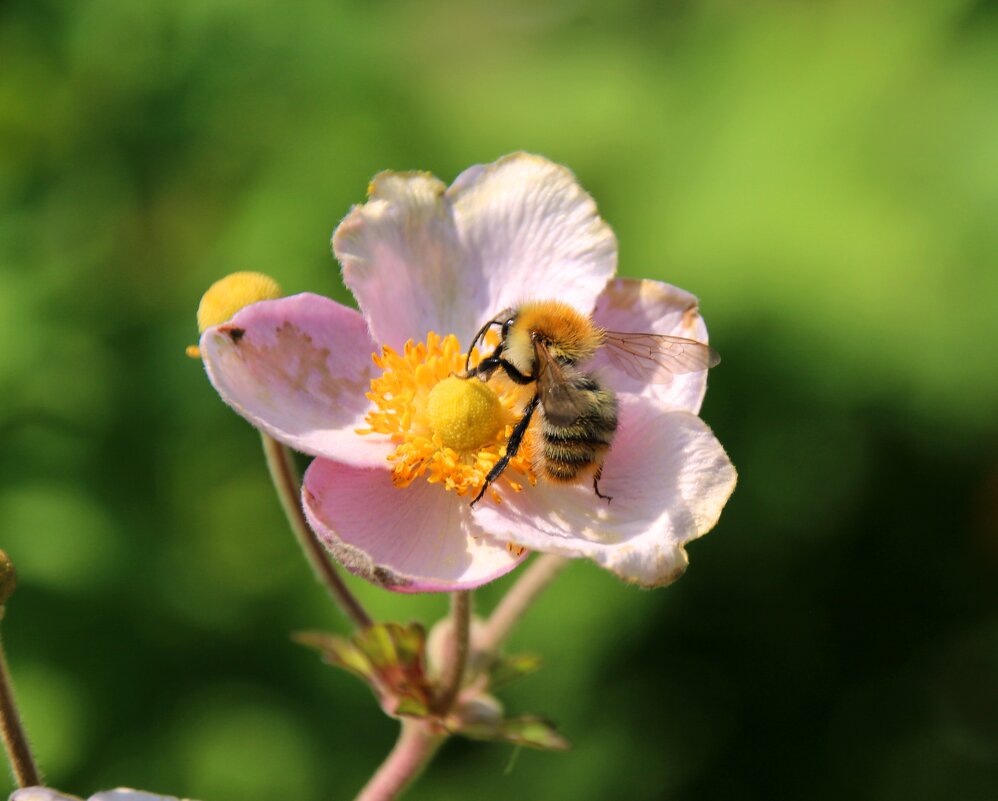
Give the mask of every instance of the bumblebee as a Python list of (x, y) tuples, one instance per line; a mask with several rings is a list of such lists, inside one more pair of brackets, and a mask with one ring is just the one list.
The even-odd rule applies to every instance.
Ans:
[[(556, 482), (574, 482), (591, 471), (596, 496), (611, 501), (598, 489), (604, 460), (618, 425), (616, 395), (594, 375), (580, 367), (604, 347), (612, 365), (633, 377), (644, 377), (652, 381), (667, 381), (673, 375), (708, 369), (721, 361), (718, 353), (703, 342), (667, 335), (605, 331), (568, 304), (558, 301), (533, 301), (503, 311), (481, 326), (467, 353), (465, 376), (487, 380), (499, 369), (516, 384), (537, 386), (509, 438), (504, 456), (493, 466), (472, 505), (476, 504), (517, 453), (534, 415), (539, 414), (541, 444), (535, 466), (539, 473)], [(500, 341), (494, 351), (482, 359), (474, 369), (470, 368), (471, 353), (492, 327), (500, 326)]]

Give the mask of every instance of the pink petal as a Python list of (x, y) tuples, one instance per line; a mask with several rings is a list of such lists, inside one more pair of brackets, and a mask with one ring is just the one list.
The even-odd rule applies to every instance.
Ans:
[(540, 157), (517, 152), (492, 164), (469, 168), (446, 191), (442, 182), (424, 173), (381, 173), (372, 182), (368, 203), (354, 207), (333, 234), (333, 248), (343, 267), (344, 281), (357, 298), (376, 340), (399, 349), (408, 338), (420, 339), (430, 330), (456, 334), (464, 345), (487, 319), (527, 298), (559, 298), (588, 313), (616, 268), (616, 240), (610, 227), (598, 217), (595, 204), (569, 170)]
[[(592, 319), (600, 326), (611, 331), (665, 334), (707, 342), (707, 329), (698, 311), (697, 298), (686, 291), (658, 281), (646, 279), (617, 278), (610, 282), (597, 301)], [(706, 390), (707, 370), (674, 376), (666, 383), (644, 382), (629, 376), (612, 366), (605, 352), (600, 351), (590, 364), (590, 368), (599, 371), (617, 392), (647, 396), (670, 408), (698, 413)]]
[(542, 551), (588, 557), (627, 581), (649, 587), (665, 585), (680, 577), (688, 562), (684, 545), (712, 529), (736, 483), (736, 473), (725, 452), (708, 427), (693, 414), (683, 411), (663, 412), (653, 400), (626, 395), (620, 399), (620, 426), (606, 460), (599, 490), (614, 499), (610, 503), (596, 496), (590, 482), (566, 486), (543, 481), (518, 493), (505, 493), (502, 504), (482, 503), (475, 508), (475, 520), (495, 538)]
[(337, 560), (352, 572), (376, 584), (401, 592), (432, 592), (475, 588), (511, 571), (524, 558), (511, 555), (503, 542), (499, 544), (483, 533), (471, 518), (469, 500), (419, 479), (406, 488), (395, 488), (389, 470), (360, 468), (324, 459), (315, 459), (304, 476), (303, 505), (311, 527)]
[(370, 356), (377, 349), (360, 314), (327, 298), (307, 293), (276, 300), (259, 302), (243, 309), (228, 322), (205, 331), (199, 344), (209, 378), (223, 399), (254, 426), (301, 452), (334, 457), (358, 465), (384, 465), (392, 447), (384, 436), (357, 434), (355, 430), (367, 426), (363, 418), (371, 405), (365, 396), (376, 368)]
[[(90, 797), (88, 801), (181, 801), (173, 796), (165, 796), (124, 788), (97, 793)], [(44, 787), (30, 787), (17, 790), (10, 796), (9, 801), (81, 801), (75, 796), (69, 796)]]

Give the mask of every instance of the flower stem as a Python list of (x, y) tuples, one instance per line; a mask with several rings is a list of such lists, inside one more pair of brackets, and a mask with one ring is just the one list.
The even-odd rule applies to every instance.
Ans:
[(452, 594), (452, 614), (451, 649), (449, 655), (443, 666), (439, 693), (434, 705), (438, 713), (445, 714), (450, 710), (460, 690), (468, 658), (471, 611), (471, 591), (459, 591)]
[(420, 774), (444, 739), (444, 735), (434, 733), (426, 722), (403, 718), (399, 737), (391, 752), (357, 797), (355, 801), (389, 801), (398, 797)]
[(295, 470), (290, 451), (283, 445), (266, 434), (262, 434), (263, 447), (268, 467), (279, 498), (292, 530), (300, 545), (318, 580), (325, 585), (331, 597), (358, 629), (362, 629), (372, 625), (372, 620), (341, 578), (327, 553), (311, 531), (303, 512), (300, 499), (300, 483)]
[[(0, 640), (0, 731), (14, 775), (19, 787), (27, 787), (40, 785), (42, 780), (34, 761), (20, 718), (13, 694), (6, 658)], [(0, 605), (0, 621), (3, 616), (4, 606)]]
[(476, 648), (484, 662), (489, 662), (496, 655), (516, 624), (545, 587), (564, 569), (568, 562), (567, 558), (554, 554), (541, 554), (529, 565), (506, 595), (501, 600), (485, 624), (480, 635), (476, 637)]

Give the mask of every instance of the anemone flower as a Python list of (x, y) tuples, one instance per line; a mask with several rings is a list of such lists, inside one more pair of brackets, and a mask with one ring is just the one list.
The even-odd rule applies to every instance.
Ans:
[(360, 311), (310, 293), (254, 303), (202, 334), (200, 349), (210, 380), (225, 402), (266, 434), (314, 458), (304, 477), (302, 504), (315, 534), (348, 570), (382, 586), (405, 593), (476, 588), (512, 570), (530, 550), (589, 558), (627, 581), (649, 587), (673, 582), (687, 566), (685, 544), (711, 530), (736, 482), (735, 471), (721, 445), (697, 415), (706, 389), (706, 370), (675, 376), (664, 382), (615, 370), (601, 350), (588, 366), (617, 397), (619, 424), (604, 462), (600, 488), (613, 502), (597, 497), (590, 483), (552, 483), (539, 476), (540, 445), (532, 427), (517, 455), (479, 503), (471, 504), (500, 457), (530, 395), (498, 372), (488, 382), (465, 378), (465, 351), (481, 326), (502, 310), (530, 300), (556, 299), (610, 331), (650, 332), (706, 341), (707, 333), (694, 296), (659, 281), (616, 278), (617, 239), (571, 171), (541, 157), (520, 153), (465, 170), (449, 188), (428, 173), (380, 173), (371, 183), (367, 202), (352, 209), (333, 234), (332, 245)]
[[(100, 792), (90, 797), (87, 801), (181, 801), (175, 797), (158, 795), (125, 788), (120, 788), (113, 790)], [(46, 787), (28, 787), (16, 791), (9, 797), (9, 801), (81, 801), (76, 797), (63, 794)]]

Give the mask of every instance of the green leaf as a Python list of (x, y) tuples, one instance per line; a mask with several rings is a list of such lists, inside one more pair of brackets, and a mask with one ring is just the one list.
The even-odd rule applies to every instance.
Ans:
[(525, 717), (505, 721), (498, 726), (474, 725), (463, 727), (454, 732), (471, 739), (510, 743), (515, 745), (544, 750), (567, 750), (570, 746), (567, 740), (560, 735), (552, 724), (540, 718)]
[(367, 656), (376, 668), (384, 669), (396, 666), (399, 662), (398, 653), (394, 643), (393, 632), (389, 627), (394, 624), (376, 624), (367, 628), (354, 637), (354, 641), (359, 649)]
[(292, 635), (295, 641), (318, 650), (328, 663), (347, 670), (364, 680), (372, 689), (386, 713), (394, 717), (402, 716), (425, 717), (431, 714), (432, 688), (425, 674), (425, 629), (416, 623), (405, 626), (395, 623), (380, 623), (368, 627), (349, 640), (335, 635), (318, 632), (303, 632)]
[(354, 643), (338, 636), (319, 632), (299, 632), (292, 635), (292, 639), (296, 642), (319, 651), (327, 662), (335, 666), (343, 668), (369, 682), (374, 675), (375, 669), (370, 660)]
[(504, 687), (516, 680), (539, 670), (543, 663), (539, 656), (527, 654), (502, 657), (491, 670), (490, 688), (494, 690)]
[(431, 710), (428, 704), (423, 698), (410, 695), (405, 697), (399, 697), (394, 710), (395, 716), (402, 716), (423, 718), (431, 715)]
[(412, 623), (407, 628), (393, 624), (396, 628), (394, 633), (395, 645), (401, 661), (406, 662), (412, 662), (423, 659), (426, 640), (426, 633), (424, 627), (417, 623)]

